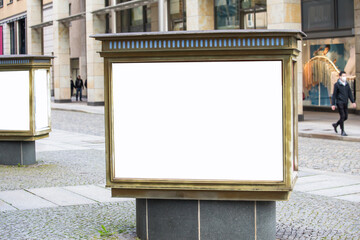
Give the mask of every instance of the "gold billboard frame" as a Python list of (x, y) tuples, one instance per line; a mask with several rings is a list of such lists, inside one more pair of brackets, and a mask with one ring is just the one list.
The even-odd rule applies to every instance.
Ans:
[[(100, 54), (104, 59), (105, 130), (106, 146), (106, 178), (107, 186), (112, 188), (112, 196), (117, 197), (176, 199), (229, 200), (288, 200), (297, 178), (297, 90), (297, 84), (293, 66), (299, 53), (298, 42), (304, 35), (301, 31), (286, 30), (282, 31), (260, 30), (234, 30), (230, 31), (173, 32), (159, 33), (103, 34), (91, 36), (98, 40), (102, 41), (102, 49)], [(113, 146), (114, 140), (113, 115), (112, 63), (180, 62), (211, 62), (213, 61), (281, 61), (282, 65), (283, 103), (283, 181), (234, 181), (175, 179), (133, 179), (115, 178), (114, 168), (115, 158)]]
[(0, 71), (29, 71), (29, 121), (29, 130), (0, 130), (0, 141), (33, 141), (44, 138), (49, 136), (49, 132), (51, 132), (51, 119), (49, 114), (48, 117), (48, 127), (37, 131), (35, 125), (35, 109), (34, 80), (34, 74), (36, 70), (47, 70), (48, 90), (50, 96), (50, 69), (52, 66), (51, 60), (55, 57), (50, 56), (26, 55), (4, 55), (0, 57)]

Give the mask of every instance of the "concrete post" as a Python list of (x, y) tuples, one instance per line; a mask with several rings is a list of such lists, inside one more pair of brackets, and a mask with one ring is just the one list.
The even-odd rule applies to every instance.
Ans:
[(360, 114), (360, 0), (354, 0), (354, 15), (355, 41), (356, 61), (355, 59), (356, 65), (356, 102), (357, 106), (356, 111), (357, 114)]
[(212, 0), (187, 0), (186, 3), (187, 24), (186, 26), (188, 31), (193, 30), (213, 30), (214, 28), (214, 1)]
[(28, 54), (37, 55), (42, 55), (43, 53), (42, 44), (43, 40), (42, 33), (43, 32), (42, 28), (36, 29), (32, 29), (31, 26), (42, 23), (42, 0), (27, 0), (27, 33), (28, 47), (27, 45)]
[[(267, 0), (268, 29), (294, 29), (301, 30), (301, 0)], [(302, 98), (303, 94), (303, 84), (302, 77), (303, 79), (302, 58), (301, 52), (297, 59), (297, 68), (298, 94), (298, 109), (299, 121), (304, 120), (303, 107), (303, 102)], [(301, 50), (302, 48), (302, 43), (300, 40), (298, 44), (298, 49)]]
[(54, 46), (54, 53), (55, 57), (54, 62), (54, 88), (55, 102), (70, 102), (70, 56), (69, 33), (69, 27), (57, 21), (59, 19), (69, 16), (68, 0), (53, 0), (53, 32), (54, 36), (53, 40)]
[(87, 46), (87, 75), (88, 97), (88, 105), (104, 105), (104, 67), (103, 60), (98, 53), (98, 51), (101, 51), (101, 42), (97, 41), (93, 38), (87, 37), (94, 34), (105, 33), (105, 15), (96, 15), (91, 12), (104, 7), (104, 0), (86, 0), (86, 20), (87, 40), (86, 38)]

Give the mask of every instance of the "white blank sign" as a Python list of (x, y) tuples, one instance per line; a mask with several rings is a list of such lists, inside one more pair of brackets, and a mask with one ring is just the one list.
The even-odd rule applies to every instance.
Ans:
[(47, 70), (44, 69), (34, 70), (34, 78), (35, 100), (35, 127), (37, 131), (44, 129), (49, 127), (49, 122), (50, 108), (49, 99), (50, 101), (48, 86), (48, 79)]
[(112, 63), (115, 172), (115, 178), (146, 179), (165, 179), (259, 181), (283, 181), (283, 173), (282, 66), (281, 61), (235, 61), (231, 62), (182, 62), (160, 63)]
[(23, 131), (30, 130), (30, 125), (29, 92), (29, 71), (0, 71), (0, 130), (19, 131)]

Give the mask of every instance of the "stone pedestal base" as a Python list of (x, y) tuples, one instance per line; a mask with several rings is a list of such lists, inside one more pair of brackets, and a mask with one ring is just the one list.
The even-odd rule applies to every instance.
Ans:
[(19, 164), (24, 165), (28, 165), (35, 164), (36, 162), (35, 145), (35, 141), (0, 141), (0, 164), (3, 165), (17, 165)]
[(195, 240), (205, 239), (208, 240), (231, 239), (246, 240), (250, 239), (265, 240), (275, 239), (276, 231), (276, 202), (234, 201), (172, 200), (142, 199), (136, 199), (136, 224), (138, 237), (142, 240), (170, 240), (168, 239), (176, 240), (180, 239)]

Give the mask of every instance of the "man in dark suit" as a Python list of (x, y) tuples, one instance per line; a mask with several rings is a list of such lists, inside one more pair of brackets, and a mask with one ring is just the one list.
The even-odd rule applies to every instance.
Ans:
[(83, 81), (80, 76), (79, 74), (78, 76), (75, 83), (76, 91), (76, 101), (78, 101), (78, 96), (80, 93), (80, 101), (82, 101), (82, 89), (84, 89)]
[(341, 131), (341, 135), (343, 136), (347, 136), (347, 135), (344, 130), (344, 121), (346, 121), (348, 117), (348, 100), (349, 98), (352, 103), (354, 108), (356, 108), (356, 104), (349, 85), (346, 80), (346, 73), (342, 70), (339, 74), (339, 78), (337, 82), (335, 83), (334, 87), (334, 91), (332, 97), (332, 107), (331, 105), (332, 110), (335, 110), (335, 105), (337, 106), (340, 116), (340, 120), (339, 118), (338, 122), (332, 124), (336, 133), (337, 133), (337, 129), (338, 125), (340, 125)]

